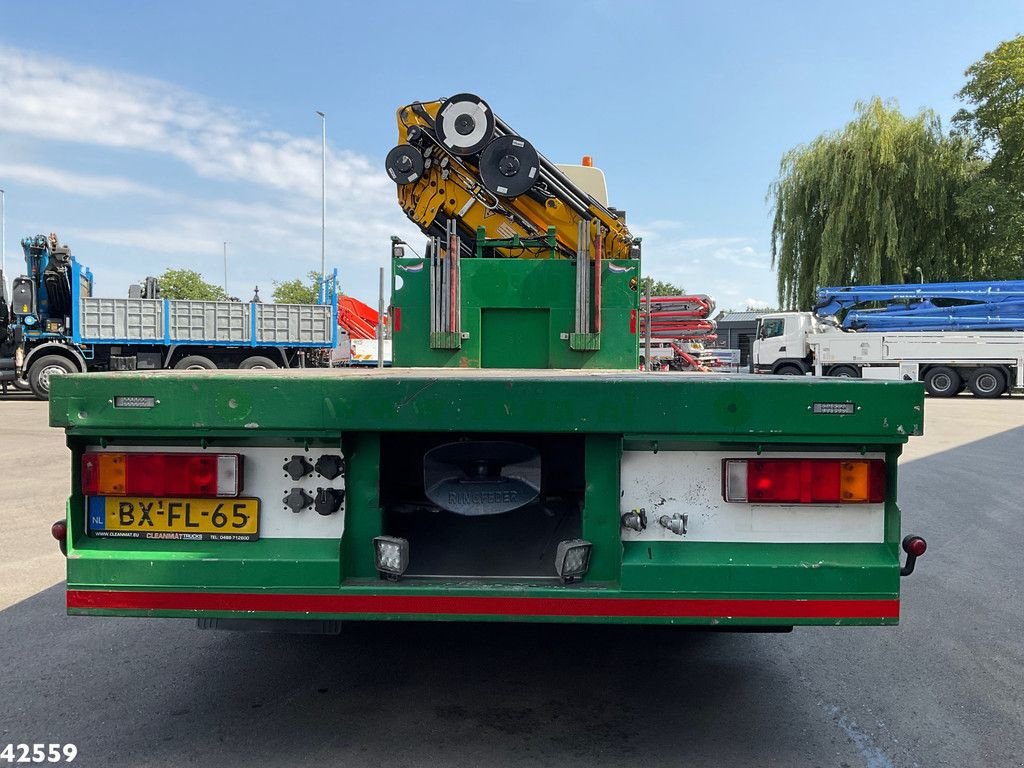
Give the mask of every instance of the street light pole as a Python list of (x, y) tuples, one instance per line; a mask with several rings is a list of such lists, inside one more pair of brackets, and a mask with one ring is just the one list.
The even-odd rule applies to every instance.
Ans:
[(326, 229), (326, 116), (324, 112), (317, 110), (316, 114), (320, 116), (322, 125), (322, 174), (321, 179), (322, 215), (321, 238), (321, 256), (320, 287), (319, 294), (321, 303), (326, 301)]
[(0, 298), (6, 298), (7, 294), (6, 278), (6, 213), (5, 190), (0, 189)]
[(228, 241), (224, 241), (223, 244), (224, 277), (224, 288), (225, 298), (229, 296), (227, 287), (228, 281), (227, 251)]

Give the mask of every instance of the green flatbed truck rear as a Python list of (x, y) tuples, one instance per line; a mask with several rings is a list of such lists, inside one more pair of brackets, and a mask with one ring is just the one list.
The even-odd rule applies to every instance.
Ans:
[[(50, 407), (53, 424), (66, 428), (76, 470), (68, 511), (68, 608), (73, 614), (316, 619), (476, 619), (762, 625), (897, 623), (899, 612), (900, 511), (896, 502), (896, 462), (904, 441), (921, 430), (922, 392), (916, 384), (602, 372), (423, 370), (167, 373), (69, 377), (56, 381)], [(89, 501), (81, 491), (83, 458), (92, 452), (171, 451), (241, 455), (245, 463), (243, 496), (259, 485), (260, 537), (250, 542), (90, 536)], [(424, 500), (421, 459), (431, 447), (483, 437), (533, 444), (553, 472), (543, 480), (543, 507), (515, 523), (516, 513), (471, 518), (435, 511), (407, 511)], [(880, 504), (732, 504), (722, 501), (722, 459), (793, 457), (879, 457), (885, 465), (885, 498)], [(344, 456), (344, 504), (332, 514), (292, 510), (281, 502), (293, 487), (342, 486), (311, 473), (295, 481), (282, 469), (293, 456)], [(411, 568), (396, 582), (382, 576), (375, 561), (374, 537), (404, 533), (411, 545)], [(686, 536), (660, 530), (647, 536), (621, 527), (633, 503), (645, 503), (650, 517), (659, 511), (689, 515)], [(553, 554), (558, 538), (585, 540), (593, 544), (588, 573), (571, 583), (556, 577)], [(646, 462), (657, 462), (675, 482), (660, 488), (636, 488)], [(852, 413), (815, 413), (820, 403), (851, 403)], [(420, 553), (428, 557), (425, 571), (415, 567)], [(152, 403), (151, 407), (118, 407), (115, 403)], [(428, 572), (432, 562), (455, 572)], [(667, 488), (685, 497), (662, 497)], [(483, 521), (488, 530), (466, 530)]]
[(416, 619), (660, 623), (776, 629), (809, 624), (895, 624), (899, 617), (900, 580), (925, 548), (922, 538), (903, 539), (908, 561), (902, 567), (896, 462), (908, 437), (922, 432), (923, 390), (917, 383), (638, 372), (640, 245), (625, 226), (625, 214), (607, 206), (596, 168), (553, 166), (469, 93), (440, 102), (413, 104), (399, 111), (400, 142), (386, 161), (404, 211), (432, 238), (425, 257), (407, 257), (397, 242), (393, 252), (391, 309), (394, 368), (370, 370), (153, 372), (57, 377), (50, 396), (50, 423), (66, 430), (74, 471), (67, 516), (53, 528), (67, 552), (67, 610), (83, 615), (194, 617), (205, 623), (299, 620), (332, 627), (342, 619)]

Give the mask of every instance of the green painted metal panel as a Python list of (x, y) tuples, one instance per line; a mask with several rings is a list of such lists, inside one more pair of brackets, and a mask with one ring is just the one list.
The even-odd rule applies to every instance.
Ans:
[(265, 539), (254, 542), (187, 542), (89, 538), (79, 534), (69, 548), (68, 588), (103, 589), (268, 590), (276, 593), (461, 595), (563, 597), (568, 596), (654, 598), (670, 596), (709, 599), (773, 599), (850, 597), (896, 599), (899, 590), (898, 547), (894, 544), (788, 544), (676, 542), (619, 542), (616, 505), (610, 501), (604, 515), (589, 507), (584, 520), (584, 535), (596, 545), (592, 569), (581, 583), (565, 586), (548, 580), (498, 579), (475, 583), (409, 579), (393, 584), (379, 580), (374, 572), (371, 541), (380, 518), (371, 514), (356, 519), (350, 508), (344, 542), (333, 539)]
[[(639, 296), (634, 284), (639, 278), (639, 262), (626, 260), (603, 261), (602, 269), (601, 314), (601, 339), (599, 349), (573, 350), (569, 338), (575, 327), (575, 264), (572, 260), (476, 258), (461, 259), (461, 316), (463, 337), (460, 349), (431, 349), (429, 331), (430, 274), (422, 259), (393, 259), (392, 305), (401, 322), (393, 331), (393, 360), (397, 367), (482, 367), (483, 345), (488, 343), (483, 317), (492, 310), (543, 310), (549, 313), (545, 338), (539, 336), (531, 313), (507, 316), (513, 326), (520, 325), (519, 332), (504, 334), (513, 340), (500, 352), (507, 360), (506, 367), (520, 367), (525, 359), (538, 361), (537, 367), (563, 369), (636, 369), (638, 362), (639, 343), (635, 330)], [(534, 344), (538, 349), (525, 349)]]
[(496, 308), (481, 308), (481, 368), (513, 368), (528, 369), (547, 368), (550, 357), (550, 312), (545, 308), (514, 309)]
[(252, 542), (187, 542), (116, 539), (98, 539), (79, 534), (70, 548), (67, 563), (67, 582), (70, 589), (76, 586), (133, 588), (232, 589), (265, 589), (269, 587), (280, 590), (336, 587), (339, 582), (340, 543), (335, 539), (265, 539)]
[(883, 598), (896, 598), (899, 592), (898, 557), (896, 544), (786, 544), (687, 542), (629, 542), (624, 545), (621, 586), (624, 592), (653, 592), (678, 590), (684, 593), (709, 594), (721, 593), (727, 587), (732, 594), (770, 596), (800, 594), (805, 597), (847, 596), (853, 594)]
[(346, 441), (346, 458), (347, 462), (345, 524), (342, 546), (344, 557), (342, 564), (342, 578), (377, 578), (372, 540), (383, 533), (380, 500), (380, 439), (377, 433), (353, 433)]
[[(218, 434), (260, 435), (264, 439), (295, 439), (353, 431), (565, 432), (651, 436), (684, 441), (719, 440), (757, 444), (796, 441), (875, 445), (898, 444), (923, 431), (923, 389), (919, 383), (730, 375), (644, 373), (629, 371), (541, 371), (381, 369), (368, 370), (163, 372), (73, 375), (55, 379), (50, 402), (50, 425), (68, 429), (70, 434), (125, 436), (133, 433), (198, 438)], [(112, 395), (152, 395), (160, 402), (152, 409), (114, 409)], [(851, 402), (856, 410), (847, 415), (813, 413), (816, 402)]]
[(586, 486), (582, 524), (582, 537), (593, 544), (591, 565), (587, 580), (614, 582), (619, 581), (622, 556), (619, 519), (621, 439), (616, 435), (589, 435), (585, 445), (585, 464)]

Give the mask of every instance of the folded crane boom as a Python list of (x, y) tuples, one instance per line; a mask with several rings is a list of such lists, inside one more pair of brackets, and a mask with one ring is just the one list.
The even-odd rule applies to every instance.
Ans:
[[(447, 99), (413, 103), (398, 109), (399, 143), (386, 158), (387, 173), (398, 186), (398, 198), (403, 211), (429, 237), (448, 237), (448, 220), (457, 222), (466, 255), (471, 255), (470, 244), (482, 228), (487, 239), (536, 240), (546, 236), (550, 227), (555, 227), (556, 255), (571, 259), (584, 250), (594, 259), (596, 252), (606, 259), (637, 258), (640, 244), (625, 225), (623, 213), (607, 206), (538, 152), (529, 141), (512, 130), (483, 100), (471, 94), (458, 94)], [(497, 255), (524, 258), (545, 257), (550, 252), (545, 248), (513, 247), (499, 249)], [(593, 242), (581, 249), (580, 222), (589, 222)], [(591, 173), (601, 175), (596, 169), (587, 169)]]
[[(819, 289), (814, 313), (821, 318), (832, 317), (844, 313), (842, 327), (853, 330), (901, 331), (920, 330), (945, 331), (966, 330), (1024, 330), (1024, 280), (989, 282), (960, 282), (894, 285), (832, 287)], [(865, 303), (877, 306), (864, 308)]]

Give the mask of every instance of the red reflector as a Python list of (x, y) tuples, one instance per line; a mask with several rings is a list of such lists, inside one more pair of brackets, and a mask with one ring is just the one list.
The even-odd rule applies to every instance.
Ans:
[(392, 311), (392, 328), (393, 332), (399, 332), (401, 329), (401, 307), (394, 307)]
[(908, 537), (909, 540), (904, 547), (908, 554), (918, 557), (922, 556), (927, 551), (927, 545), (925, 540), (920, 537)]
[(56, 541), (60, 542), (65, 542), (67, 539), (67, 525), (65, 520), (58, 520), (51, 525), (51, 534)]
[(637, 325), (638, 321), (637, 317), (638, 313), (635, 309), (630, 311), (630, 333), (635, 336), (637, 332)]
[(886, 464), (882, 459), (770, 459), (727, 459), (723, 464), (723, 489), (725, 501), (735, 502), (806, 504), (825, 503), (880, 503), (886, 500)]
[(241, 456), (236, 454), (184, 453), (136, 453), (90, 452), (82, 456), (82, 491), (86, 495), (159, 497), (222, 497), (237, 496), (241, 489), (242, 465)]

